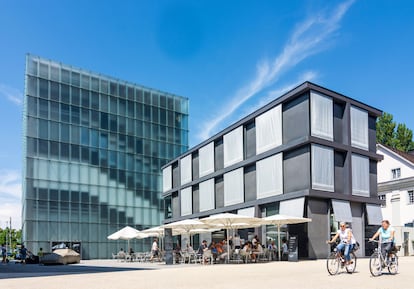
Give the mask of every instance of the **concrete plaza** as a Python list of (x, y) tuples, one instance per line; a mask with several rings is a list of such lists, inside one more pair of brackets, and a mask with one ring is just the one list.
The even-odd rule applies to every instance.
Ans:
[(412, 273), (414, 266), (414, 257), (401, 257), (399, 274), (395, 275), (385, 274), (379, 277), (371, 277), (368, 266), (368, 259), (359, 259), (356, 272), (351, 275), (343, 271), (335, 276), (331, 276), (326, 272), (326, 260), (291, 262), (277, 262), (253, 264), (223, 265), (176, 265), (168, 266), (161, 264), (123, 263), (111, 260), (104, 260), (84, 261), (80, 264), (64, 266), (47, 266), (14, 264), (0, 265), (0, 283), (2, 288), (12, 289), (17, 288), (67, 289), (78, 288), (99, 289), (134, 288), (169, 289), (206, 288), (210, 289), (227, 288), (282, 288), (286, 289), (293, 288), (313, 288), (317, 289), (330, 288), (365, 288), (385, 289), (390, 288), (414, 288), (414, 283)]

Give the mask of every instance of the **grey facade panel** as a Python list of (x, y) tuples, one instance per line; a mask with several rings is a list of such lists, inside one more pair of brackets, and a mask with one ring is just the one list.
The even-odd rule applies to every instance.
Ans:
[(347, 129), (345, 113), (345, 103), (342, 103), (334, 102), (334, 106), (333, 111), (334, 115), (333, 119), (334, 123), (333, 129), (334, 135), (334, 141), (339, 143), (346, 144), (348, 131)]
[(312, 219), (312, 222), (307, 224), (308, 228), (309, 248), (308, 246), (309, 254), (309, 258), (313, 259), (316, 258), (326, 258), (329, 252), (329, 248), (326, 244), (326, 240), (330, 238), (329, 208), (329, 200), (314, 199), (310, 198), (308, 200), (308, 212), (307, 217)]
[(347, 180), (346, 175), (347, 172), (345, 164), (346, 160), (346, 153), (336, 151), (334, 155), (334, 171), (335, 169), (334, 176), (334, 181), (335, 179), (334, 187), (334, 191), (338, 193), (350, 193), (345, 190), (345, 180)]
[(200, 207), (199, 204), (200, 200), (199, 195), (199, 186), (193, 186), (192, 190), (192, 194), (193, 210), (193, 214), (198, 213), (199, 213), (200, 209), (198, 208)]
[(193, 180), (197, 180), (199, 177), (199, 157), (198, 152), (192, 154), (192, 178)]
[(378, 194), (377, 175), (377, 162), (372, 160), (369, 161), (370, 179), (370, 197), (376, 199)]
[(252, 201), (256, 200), (257, 195), (256, 188), (256, 167), (254, 164), (253, 166), (249, 166), (244, 168), (244, 196), (245, 202)]
[(376, 118), (377, 117), (369, 116), (368, 121), (368, 125), (369, 127), (368, 132), (369, 150), (369, 151), (374, 152), (376, 152)]
[(172, 214), (173, 218), (177, 218), (180, 217), (180, 202), (179, 195), (178, 193), (174, 193), (172, 196), (171, 207), (172, 205)]
[(362, 257), (365, 250), (364, 246), (365, 246), (364, 242), (365, 236), (365, 226), (364, 209), (362, 204), (361, 203), (357, 203), (351, 202), (352, 224), (350, 224), (351, 228), (352, 228), (352, 232), (357, 242), (359, 242), (359, 243), (361, 247), (356, 253), (358, 257)]
[(298, 149), (289, 152), (285, 152), (283, 156), (284, 158), (283, 164), (284, 180), (284, 194), (304, 190), (310, 190), (310, 146), (305, 146)]
[(309, 98), (308, 94), (305, 94), (287, 103), (283, 104), (283, 114), (282, 118), (283, 126), (283, 144), (286, 144), (294, 140), (301, 138), (310, 134), (310, 129)]
[(222, 177), (220, 178), (216, 178), (215, 181), (215, 205), (216, 209), (219, 208), (223, 208), (224, 206), (224, 182)]
[(172, 187), (175, 188), (179, 187), (180, 185), (180, 174), (179, 167), (178, 163), (174, 163), (172, 167)]
[(244, 126), (244, 155), (245, 159), (247, 159), (256, 155), (256, 131), (255, 124), (256, 123), (252, 122)]
[(220, 170), (224, 168), (224, 151), (223, 140), (221, 137), (220, 139), (215, 141), (214, 147), (215, 157), (215, 169), (216, 171)]

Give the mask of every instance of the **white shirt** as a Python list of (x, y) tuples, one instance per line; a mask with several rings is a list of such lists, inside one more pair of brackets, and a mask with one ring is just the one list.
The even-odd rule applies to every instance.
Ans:
[(288, 247), (286, 243), (283, 243), (282, 245), (282, 249), (284, 254), (287, 253), (288, 253)]
[(158, 250), (158, 247), (157, 242), (154, 241), (152, 245), (152, 251), (154, 251)]
[(347, 228), (344, 230), (339, 229), (337, 232), (339, 235), (339, 239), (340, 237), (341, 242), (348, 243), (348, 237), (349, 231), (351, 234), (351, 239), (350, 244), (355, 244), (356, 242), (356, 241), (352, 233), (352, 230), (348, 228)]

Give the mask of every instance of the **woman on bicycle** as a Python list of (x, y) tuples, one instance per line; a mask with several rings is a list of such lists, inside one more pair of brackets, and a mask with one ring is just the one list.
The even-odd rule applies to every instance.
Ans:
[(337, 239), (339, 236), (340, 242), (337, 247), (336, 247), (339, 252), (344, 252), (345, 259), (346, 263), (346, 265), (349, 265), (351, 259), (350, 254), (353, 249), (356, 242), (351, 229), (347, 228), (347, 224), (345, 222), (341, 222), (340, 224), (340, 228), (337, 232), (336, 235), (327, 243), (334, 243)]
[(375, 240), (378, 236), (380, 237), (379, 241), (381, 242), (381, 252), (384, 257), (388, 260), (388, 254), (392, 249), (394, 245), (395, 235), (395, 230), (390, 226), (390, 222), (387, 220), (382, 220), (382, 225), (378, 230), (372, 237), (372, 238), (368, 240), (372, 241)]

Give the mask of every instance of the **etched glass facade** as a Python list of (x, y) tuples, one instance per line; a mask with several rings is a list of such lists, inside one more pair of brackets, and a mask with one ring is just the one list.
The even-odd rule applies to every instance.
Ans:
[[(161, 167), (188, 149), (188, 99), (178, 96), (115, 79), (34, 56), (27, 55), (25, 82), (24, 141), (23, 224), (23, 240), (31, 251), (36, 252), (42, 246), (46, 252), (54, 242), (77, 242), (81, 244), (83, 258), (106, 258), (126, 244), (107, 240), (108, 235), (127, 225), (142, 229), (160, 224), (164, 218), (161, 182)], [(143, 250), (144, 242), (135, 242), (134, 250)]]

